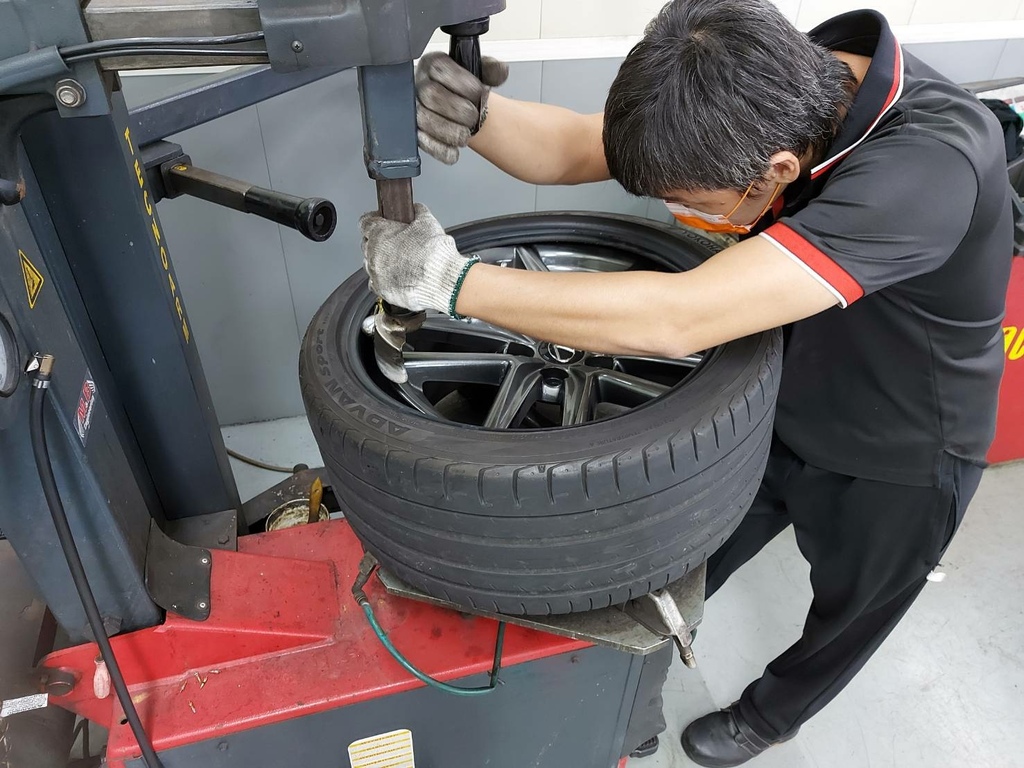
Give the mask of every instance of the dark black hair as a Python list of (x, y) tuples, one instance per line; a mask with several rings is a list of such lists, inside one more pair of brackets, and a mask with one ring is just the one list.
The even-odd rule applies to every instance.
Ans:
[(605, 108), (603, 139), (606, 158), (613, 177), (630, 193), (640, 196), (661, 196), (675, 189), (701, 190), (744, 189), (768, 172), (771, 155), (787, 149), (801, 156), (810, 149), (820, 153), (835, 139), (856, 87), (851, 68), (795, 28), (769, 0), (671, 0), (648, 26), (644, 37), (627, 56), (611, 88)]

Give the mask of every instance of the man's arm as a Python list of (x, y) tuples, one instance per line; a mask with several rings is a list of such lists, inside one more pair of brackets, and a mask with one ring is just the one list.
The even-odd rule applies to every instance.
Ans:
[(602, 138), (603, 114), (583, 115), (558, 106), (512, 100), (493, 93), (488, 98), (488, 116), (482, 128), (469, 142), (469, 146), (499, 168), (516, 178), (529, 183), (549, 185), (554, 184), (568, 185), (609, 180), (610, 175), (605, 158)]
[(521, 180), (538, 184), (573, 184), (610, 179), (602, 145), (603, 114), (584, 115), (556, 106), (512, 100), (493, 93), (491, 89), (504, 83), (508, 75), (508, 65), (488, 57), (482, 57), (482, 80), (475, 77), (445, 54), (431, 53), (421, 59), (416, 71), (419, 141), (421, 149), (447, 164), (455, 164), (462, 147), (468, 145), (504, 171)]
[(391, 303), (415, 311), (429, 309), (473, 317), (553, 343), (600, 353), (637, 354), (680, 358), (718, 344), (809, 317), (840, 303), (839, 294), (809, 268), (763, 236), (729, 247), (692, 270), (680, 273), (622, 272), (600, 274), (536, 272), (483, 264), (460, 253), (455, 243), (425, 206), (417, 204), (415, 221), (409, 224), (387, 220), (374, 212), (361, 218), (365, 264), (372, 290)]
[(579, 349), (616, 354), (636, 354), (680, 358), (719, 344), (808, 317), (838, 304), (835, 295), (805, 269), (763, 238), (754, 238), (724, 250), (693, 270), (675, 274), (640, 272), (591, 274), (527, 272), (478, 263), (467, 271), (457, 303), (457, 312), (541, 339)]

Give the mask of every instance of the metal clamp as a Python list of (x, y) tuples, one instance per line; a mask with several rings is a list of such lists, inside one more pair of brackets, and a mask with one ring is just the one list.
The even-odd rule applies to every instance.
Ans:
[(696, 661), (692, 649), (693, 635), (671, 593), (666, 588), (629, 602), (625, 607), (625, 612), (638, 623), (655, 633), (672, 639), (679, 650), (682, 661), (689, 668), (696, 668)]
[(364, 589), (370, 578), (379, 566), (377, 559), (367, 551), (361, 560), (357, 576), (351, 590), (354, 600), (361, 606), (369, 602), (369, 600)]

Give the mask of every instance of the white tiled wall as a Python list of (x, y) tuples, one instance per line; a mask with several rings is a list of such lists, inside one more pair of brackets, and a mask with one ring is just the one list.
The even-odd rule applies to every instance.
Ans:
[(489, 39), (509, 40), (516, 39), (537, 39), (541, 37), (542, 0), (508, 0), (506, 10), (492, 18), (490, 32), (488, 33)]
[[(632, 0), (628, 2), (621, 0), (543, 0), (541, 32), (543, 38), (557, 38), (630, 35), (641, 34), (647, 24), (665, 4), (663, 0)], [(509, 0), (510, 5), (517, 0)]]
[[(633, 36), (642, 34), (646, 25), (666, 0), (507, 0), (507, 9), (493, 18), (489, 40), (522, 40)], [(851, 10), (868, 7), (874, 8), (884, 13), (892, 24), (897, 26), (989, 22), (1024, 20), (1024, 0), (775, 0), (776, 4), (802, 29), (809, 29), (829, 17)]]
[(798, 14), (796, 18), (797, 26), (802, 29), (810, 29), (826, 19), (847, 11), (869, 7), (881, 11), (893, 25), (904, 25), (909, 24), (915, 5), (941, 2), (941, 0), (801, 0)]
[(982, 21), (1006, 21), (1016, 19), (1021, 9), (1020, 0), (972, 0), (968, 2), (961, 0), (916, 0), (909, 23), (920, 24)]

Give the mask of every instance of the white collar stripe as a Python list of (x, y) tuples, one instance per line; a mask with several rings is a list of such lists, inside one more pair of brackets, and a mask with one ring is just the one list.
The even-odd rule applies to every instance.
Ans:
[(868, 138), (891, 108), (897, 103), (902, 94), (904, 86), (904, 65), (902, 48), (897, 40), (896, 45), (895, 70), (895, 80), (896, 86), (894, 91), (880, 113), (861, 138), (849, 147), (815, 167), (811, 170), (811, 178), (816, 177), (843, 158)]

